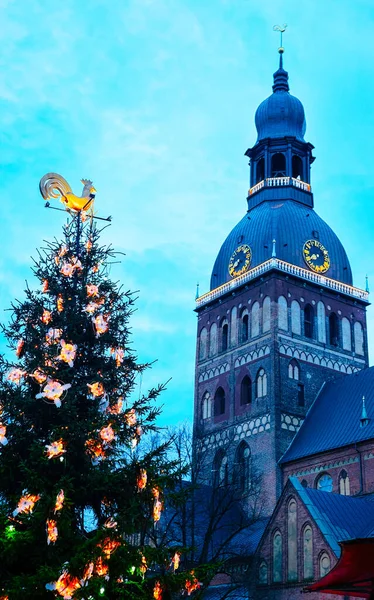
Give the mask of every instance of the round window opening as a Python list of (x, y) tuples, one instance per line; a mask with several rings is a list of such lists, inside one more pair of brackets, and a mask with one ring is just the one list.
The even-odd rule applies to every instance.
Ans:
[(317, 489), (327, 492), (332, 492), (333, 488), (333, 482), (332, 477), (328, 474), (323, 474), (318, 480), (317, 485)]

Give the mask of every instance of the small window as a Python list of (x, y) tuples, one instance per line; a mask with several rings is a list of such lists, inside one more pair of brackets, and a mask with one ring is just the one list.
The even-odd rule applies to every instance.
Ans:
[(226, 351), (228, 348), (228, 325), (226, 322), (222, 327), (222, 331), (221, 348), (222, 352)]
[(332, 478), (328, 473), (324, 473), (318, 478), (317, 483), (317, 489), (323, 491), (328, 492), (332, 492), (333, 490), (333, 482)]
[(301, 383), (299, 383), (298, 386), (298, 406), (303, 407), (305, 406), (305, 400), (304, 389), (304, 385)]
[(319, 562), (319, 566), (320, 576), (321, 578), (327, 574), (330, 571), (331, 567), (331, 563), (329, 555), (325, 552), (323, 552), (320, 557)]
[(311, 305), (307, 304), (305, 307), (304, 312), (304, 333), (305, 337), (307, 337), (311, 339), (313, 339), (313, 327), (314, 315), (314, 311)]
[(247, 492), (250, 488), (250, 484), (251, 456), (250, 450), (248, 446), (245, 442), (241, 442), (237, 450), (235, 460), (235, 481), (237, 489), (243, 494)]
[(292, 158), (292, 176), (293, 178), (303, 180), (303, 166), (302, 159), (297, 155), (293, 155)]
[(257, 375), (256, 384), (256, 396), (257, 398), (261, 398), (267, 395), (267, 376), (265, 370), (262, 368), (260, 368)]
[(301, 482), (301, 485), (305, 488), (309, 487), (308, 486), (308, 484), (307, 480), (303, 479)]
[(277, 153), (272, 156), (271, 163), (271, 177), (275, 178), (276, 177), (282, 177), (286, 176), (286, 159), (284, 154), (282, 153)]
[(283, 556), (282, 539), (282, 534), (278, 531), (274, 534), (273, 541), (273, 582), (277, 583), (282, 581), (283, 577)]
[(207, 419), (211, 417), (211, 400), (210, 396), (208, 392), (205, 392), (203, 396), (202, 403), (202, 416), (203, 420)]
[(219, 416), (224, 414), (225, 412), (225, 393), (222, 387), (219, 387), (216, 391), (214, 398), (214, 412), (215, 416)]
[(216, 454), (214, 459), (213, 466), (213, 483), (214, 487), (223, 486), (227, 486), (228, 482), (228, 464), (227, 457), (223, 451), (219, 450)]
[(251, 403), (251, 382), (250, 377), (246, 375), (242, 380), (240, 388), (240, 405), (243, 406), (247, 405)]
[(339, 321), (337, 316), (335, 313), (331, 313), (329, 317), (329, 341), (330, 345), (335, 346), (339, 346)]
[(288, 371), (289, 378), (297, 380), (299, 380), (300, 376), (300, 369), (298, 364), (296, 360), (292, 359), (289, 364)]
[(350, 482), (349, 477), (347, 472), (343, 469), (340, 474), (339, 479), (339, 488), (340, 494), (348, 496), (349, 494), (350, 496)]
[(241, 325), (242, 325), (241, 330), (241, 339), (242, 343), (248, 341), (249, 335), (249, 316), (247, 312), (242, 318)]
[(314, 574), (313, 569), (313, 533), (309, 524), (304, 528), (303, 535), (303, 576), (305, 580), (309, 580), (313, 579)]
[(259, 584), (266, 585), (268, 582), (268, 569), (267, 564), (265, 560), (260, 561), (259, 570), (259, 574), (258, 578)]
[(264, 178), (265, 164), (264, 157), (261, 157), (258, 161), (256, 165), (256, 183), (260, 183), (259, 182), (264, 180), (265, 176)]

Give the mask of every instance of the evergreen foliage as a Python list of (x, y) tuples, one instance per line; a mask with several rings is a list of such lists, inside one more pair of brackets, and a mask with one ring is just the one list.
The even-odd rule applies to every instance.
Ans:
[(138, 362), (130, 344), (129, 319), (134, 307), (134, 296), (109, 279), (109, 267), (117, 255), (112, 248), (99, 245), (100, 232), (91, 219), (82, 222), (81, 213), (76, 213), (64, 227), (63, 243), (53, 241), (40, 251), (33, 270), (41, 285), (35, 290), (27, 287), (25, 301), (13, 303), (11, 323), (4, 329), (10, 348), (16, 355), (14, 361), (0, 358), (0, 598), (19, 599), (90, 598), (158, 598), (158, 581), (164, 600), (170, 595), (196, 583), (192, 575), (175, 572), (172, 558), (177, 548), (155, 548), (149, 542), (149, 534), (157, 524), (165, 493), (174, 488), (178, 480), (175, 463), (167, 460), (165, 444), (139, 457), (133, 450), (143, 434), (156, 429), (155, 420), (160, 411), (155, 402), (162, 386), (132, 402), (136, 376), (149, 366)]

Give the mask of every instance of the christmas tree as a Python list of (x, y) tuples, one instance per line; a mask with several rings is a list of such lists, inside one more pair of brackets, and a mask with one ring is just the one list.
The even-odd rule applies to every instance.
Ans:
[(14, 360), (0, 359), (0, 599), (96, 598), (151, 598), (162, 600), (183, 589), (188, 592), (197, 587), (195, 575), (179, 573), (179, 552), (177, 548), (156, 548), (149, 544), (149, 531), (156, 526), (162, 511), (165, 493), (176, 481), (175, 465), (166, 460), (164, 446), (140, 457), (135, 450), (143, 434), (156, 429), (155, 420), (160, 410), (155, 402), (162, 386), (133, 401), (136, 378), (148, 365), (139, 364), (130, 344), (129, 318), (133, 310), (134, 296), (109, 278), (110, 263), (117, 259), (114, 250), (99, 244), (100, 231), (95, 219), (87, 214), (88, 202), (71, 208), (68, 191), (54, 180), (53, 184), (70, 213), (63, 231), (63, 241), (51, 241), (39, 252), (33, 270), (39, 282), (37, 289), (27, 287), (25, 301), (14, 303), (10, 323), (4, 330), (10, 349), (15, 353)]

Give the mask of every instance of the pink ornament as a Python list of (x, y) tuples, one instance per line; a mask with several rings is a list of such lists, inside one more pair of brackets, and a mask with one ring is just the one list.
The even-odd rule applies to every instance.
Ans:
[(71, 384), (62, 384), (56, 380), (49, 379), (47, 383), (42, 392), (36, 395), (37, 399), (41, 398), (45, 398), (54, 402), (55, 406), (59, 408), (61, 405), (61, 397), (65, 391), (71, 387)]
[(12, 368), (9, 372), (7, 376), (7, 379), (13, 383), (20, 385), (21, 380), (26, 374), (26, 372), (21, 370), (21, 369), (16, 368)]
[(6, 426), (1, 423), (0, 424), (0, 444), (4, 446), (7, 445), (8, 441), (6, 437)]
[(102, 314), (101, 313), (92, 319), (96, 333), (96, 337), (98, 337), (102, 334), (106, 332), (108, 329), (108, 323), (106, 317)]
[(76, 357), (77, 346), (69, 343), (67, 343), (63, 340), (61, 340), (60, 343), (61, 347), (61, 351), (58, 357), (58, 359), (63, 361), (67, 363), (70, 367), (74, 367), (74, 361)]

